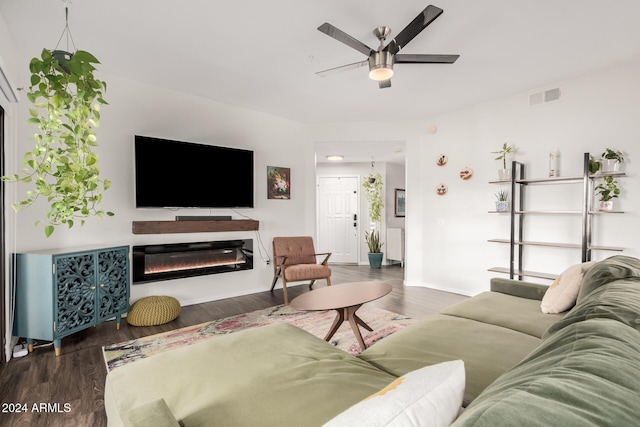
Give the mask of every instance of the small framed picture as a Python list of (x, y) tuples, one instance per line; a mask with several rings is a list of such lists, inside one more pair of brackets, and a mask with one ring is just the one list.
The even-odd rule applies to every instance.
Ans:
[(290, 168), (269, 166), (267, 168), (267, 179), (268, 199), (290, 200), (291, 175)]
[(405, 217), (405, 189), (395, 189), (395, 207), (394, 211), (395, 213), (395, 217)]

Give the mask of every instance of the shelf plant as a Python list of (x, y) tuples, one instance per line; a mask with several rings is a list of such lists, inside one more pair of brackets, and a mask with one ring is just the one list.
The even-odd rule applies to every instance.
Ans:
[(507, 190), (500, 190), (499, 192), (495, 194), (496, 200), (496, 211), (503, 212), (508, 210), (509, 206), (509, 194)]
[(30, 86), (26, 89), (21, 87), (32, 106), (29, 110), (30, 118), (26, 121), (37, 126), (39, 131), (34, 135), (35, 147), (23, 156), (23, 173), (2, 177), (4, 181), (34, 184), (34, 188), (27, 191), (25, 199), (12, 206), (17, 211), (31, 206), (42, 196), (51, 205), (46, 216), (45, 234), (48, 238), (53, 233), (55, 226), (63, 224), (71, 228), (79, 218), (82, 226), (88, 217), (112, 216), (113, 212), (105, 212), (97, 207), (102, 200), (102, 191), (109, 189), (111, 181), (99, 177), (98, 155), (94, 150), (98, 145), (95, 131), (100, 121), (100, 106), (108, 103), (102, 98), (107, 83), (96, 78), (94, 72), (99, 62), (90, 52), (79, 50), (72, 54), (44, 49), (39, 57), (33, 58), (30, 63)]
[(595, 193), (599, 196), (600, 206), (600, 210), (612, 210), (613, 199), (618, 198), (621, 192), (617, 184), (617, 181), (611, 176), (605, 176), (600, 184), (595, 187)]
[(601, 168), (601, 173), (606, 173), (617, 172), (624, 161), (624, 157), (621, 151), (615, 150), (610, 148), (606, 148), (602, 154), (602, 159), (599, 161), (602, 163)]
[(507, 168), (507, 156), (515, 152), (513, 145), (509, 145), (505, 142), (500, 150), (491, 153), (494, 154), (498, 154), (498, 157), (495, 158), (495, 160), (501, 160), (504, 168), (498, 170), (499, 181), (506, 181), (511, 179), (511, 170)]
[(624, 157), (621, 151), (616, 150), (608, 148), (606, 148), (604, 152), (602, 154), (602, 158), (605, 159), (609, 159), (616, 160), (620, 163), (624, 163)]

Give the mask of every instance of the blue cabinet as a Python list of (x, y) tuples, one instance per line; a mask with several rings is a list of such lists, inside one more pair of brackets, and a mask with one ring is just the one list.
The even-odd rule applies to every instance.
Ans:
[(48, 340), (54, 342), (56, 357), (61, 353), (61, 338), (115, 317), (117, 329), (119, 328), (121, 316), (129, 310), (130, 276), (130, 263), (129, 246), (73, 251), (44, 251), (16, 254), (16, 305), (13, 335), (26, 338), (31, 352), (34, 340)]

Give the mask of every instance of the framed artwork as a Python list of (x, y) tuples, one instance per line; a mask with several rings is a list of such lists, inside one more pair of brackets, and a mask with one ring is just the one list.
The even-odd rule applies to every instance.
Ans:
[(267, 181), (268, 199), (273, 199), (290, 200), (290, 191), (291, 181), (290, 168), (267, 166)]
[(395, 205), (394, 213), (395, 211), (395, 217), (405, 217), (405, 189), (395, 189), (395, 202), (394, 207)]

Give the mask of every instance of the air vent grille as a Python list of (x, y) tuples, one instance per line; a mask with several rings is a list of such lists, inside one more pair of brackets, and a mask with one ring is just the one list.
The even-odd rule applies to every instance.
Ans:
[(551, 89), (544, 91), (530, 94), (529, 99), (529, 105), (532, 106), (538, 105), (549, 102), (555, 101), (560, 99), (561, 93), (560, 88)]

